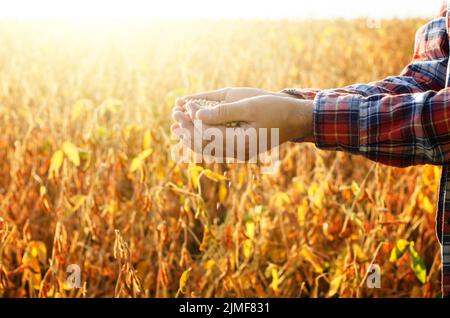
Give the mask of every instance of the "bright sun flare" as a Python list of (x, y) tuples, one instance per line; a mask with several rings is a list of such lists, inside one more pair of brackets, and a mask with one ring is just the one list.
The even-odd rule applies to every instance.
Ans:
[(167, 18), (194, 18), (198, 17), (217, 18), (305, 18), (314, 17), (318, 18), (339, 17), (351, 18), (360, 16), (383, 17), (431, 16), (438, 11), (441, 0), (398, 0), (394, 1), (386, 0), (323, 0), (314, 2), (303, 0), (250, 0), (229, 0), (225, 1), (199, 0), (184, 1), (180, 0), (151, 1), (137, 0), (79, 0), (75, 1), (53, 0), (19, 0), (3, 2), (0, 17), (19, 19), (43, 19), (47, 18), (56, 19), (77, 19), (90, 18), (127, 19), (140, 18), (144, 19)]

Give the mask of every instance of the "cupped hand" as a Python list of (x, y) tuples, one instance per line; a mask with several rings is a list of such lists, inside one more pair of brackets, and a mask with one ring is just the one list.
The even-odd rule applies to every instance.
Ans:
[[(296, 99), (287, 96), (271, 95), (261, 95), (253, 97), (241, 99), (233, 102), (226, 102), (210, 108), (201, 108), (193, 102), (188, 102), (182, 105), (184, 111), (178, 110), (174, 110), (173, 117), (176, 122), (172, 127), (172, 131), (181, 137), (179, 133), (181, 128), (189, 133), (190, 140), (183, 139), (192, 149), (194, 144), (195, 128), (193, 120), (201, 121), (203, 134), (208, 128), (217, 128), (223, 135), (224, 149), (234, 144), (236, 140), (228, 140), (226, 132), (227, 131), (226, 124), (230, 122), (240, 122), (241, 126), (235, 129), (237, 134), (245, 134), (248, 129), (252, 129), (256, 132), (259, 141), (261, 127), (268, 133), (264, 136), (270, 140), (273, 129), (277, 129), (279, 138), (279, 144), (294, 139), (303, 139), (308, 142), (312, 139), (313, 131), (313, 101)], [(199, 144), (206, 145), (203, 139)], [(247, 141), (243, 146), (248, 149)], [(218, 100), (220, 96), (216, 95)]]

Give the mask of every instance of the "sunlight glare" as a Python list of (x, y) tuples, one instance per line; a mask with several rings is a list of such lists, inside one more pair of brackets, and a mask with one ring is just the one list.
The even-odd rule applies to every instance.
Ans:
[(0, 17), (18, 19), (139, 19), (160, 19), (225, 18), (268, 18), (272, 19), (285, 18), (324, 18), (337, 17), (352, 18), (361, 16), (374, 17), (402, 17), (431, 16), (438, 11), (441, 0), (398, 0), (394, 1), (384, 0), (373, 1), (369, 0), (323, 0), (314, 2), (303, 0), (281, 0), (273, 1), (261, 0), (257, 1), (231, 0), (226, 1), (200, 0), (185, 1), (181, 0), (150, 1), (140, 0), (79, 0), (75, 1), (53, 0), (17, 0), (3, 2)]

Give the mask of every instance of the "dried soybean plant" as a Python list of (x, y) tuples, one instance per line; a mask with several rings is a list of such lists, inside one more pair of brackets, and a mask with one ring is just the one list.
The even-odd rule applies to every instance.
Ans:
[[(379, 29), (368, 31), (365, 20), (347, 21), (252, 21), (199, 23), (161, 24), (153, 28), (125, 27), (92, 32), (57, 25), (31, 24), (27, 28), (5, 22), (0, 27), (2, 67), (0, 89), (0, 295), (6, 297), (389, 297), (434, 297), (439, 295), (440, 254), (434, 231), (435, 195), (439, 178), (439, 168), (426, 166), (402, 170), (383, 167), (356, 156), (318, 151), (309, 145), (291, 143), (280, 147), (280, 163), (275, 175), (262, 175), (257, 166), (238, 165), (178, 164), (171, 158), (170, 113), (177, 97), (231, 85), (262, 87), (275, 91), (288, 87), (341, 87), (351, 83), (368, 82), (398, 73), (410, 61), (415, 31), (424, 20), (385, 20)], [(372, 262), (379, 265), (383, 273), (383, 289), (367, 289), (364, 283), (366, 272)], [(77, 264), (81, 271), (81, 288), (74, 289), (67, 285), (68, 267)], [(214, 107), (218, 102), (196, 101), (202, 107)], [(237, 127), (239, 123), (229, 123), (228, 127)]]
[(116, 285), (115, 292), (115, 297), (138, 297), (141, 295), (142, 289), (141, 283), (137, 275), (137, 273), (132, 264), (131, 259), (130, 251), (128, 245), (124, 240), (118, 229), (114, 232), (116, 237), (114, 245), (114, 256), (118, 261), (120, 270)]

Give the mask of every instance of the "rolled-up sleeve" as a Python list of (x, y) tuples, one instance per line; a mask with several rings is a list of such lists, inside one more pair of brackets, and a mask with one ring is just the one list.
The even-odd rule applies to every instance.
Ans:
[(323, 91), (316, 94), (314, 101), (314, 134), (316, 146), (322, 149), (331, 150), (340, 150), (361, 155), (378, 162), (401, 167), (420, 164), (450, 165), (450, 89), (444, 89), (438, 92), (432, 91), (421, 93), (394, 95), (382, 94), (370, 96), (365, 96)]
[(331, 150), (342, 150), (354, 153), (359, 153), (361, 132), (360, 131), (360, 98), (356, 95), (348, 95), (335, 93), (319, 92), (314, 99), (314, 111), (313, 116), (314, 134), (314, 138), (316, 146), (322, 149)]

